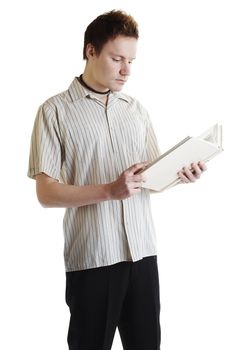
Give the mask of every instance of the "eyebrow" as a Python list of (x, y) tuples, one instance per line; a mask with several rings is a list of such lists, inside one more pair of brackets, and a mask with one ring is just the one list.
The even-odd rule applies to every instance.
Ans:
[[(113, 53), (111, 54), (114, 56), (115, 56), (125, 59), (127, 58), (125, 57), (124, 56)], [(129, 60), (133, 60), (137, 58), (135, 57), (134, 57)]]

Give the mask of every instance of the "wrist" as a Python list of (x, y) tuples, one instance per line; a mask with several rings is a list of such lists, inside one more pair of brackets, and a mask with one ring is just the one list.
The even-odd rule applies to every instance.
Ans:
[(112, 191), (113, 193), (112, 188), (112, 183), (108, 183), (104, 185), (105, 195), (106, 200), (113, 200), (113, 195)]

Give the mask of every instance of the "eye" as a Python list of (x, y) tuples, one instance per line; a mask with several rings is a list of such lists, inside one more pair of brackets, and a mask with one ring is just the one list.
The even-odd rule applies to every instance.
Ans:
[(120, 59), (118, 59), (112, 58), (112, 60), (116, 62), (120, 62)]

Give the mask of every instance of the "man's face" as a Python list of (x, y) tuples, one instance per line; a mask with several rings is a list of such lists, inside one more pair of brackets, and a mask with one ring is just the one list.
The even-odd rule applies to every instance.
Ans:
[(109, 89), (112, 91), (120, 91), (127, 80), (130, 74), (131, 69), (131, 65), (133, 61), (136, 57), (137, 43), (137, 39), (132, 37), (119, 36), (112, 40), (108, 41), (103, 47), (101, 52), (98, 57), (94, 54), (92, 57), (92, 76), (94, 80), (100, 88), (105, 89)]

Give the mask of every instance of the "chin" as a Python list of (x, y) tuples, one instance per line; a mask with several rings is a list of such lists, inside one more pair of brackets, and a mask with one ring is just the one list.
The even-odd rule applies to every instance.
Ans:
[(109, 89), (114, 92), (118, 92), (122, 90), (123, 88), (123, 86), (114, 86)]

